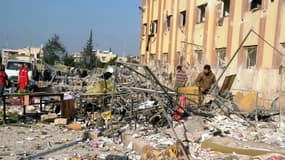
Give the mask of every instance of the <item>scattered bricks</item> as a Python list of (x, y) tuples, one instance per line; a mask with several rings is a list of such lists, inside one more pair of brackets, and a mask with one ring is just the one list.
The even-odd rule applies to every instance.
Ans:
[(50, 113), (46, 115), (41, 115), (41, 121), (51, 122), (55, 120), (57, 118), (57, 114), (53, 113)]
[(57, 125), (66, 125), (67, 123), (67, 119), (65, 118), (58, 118), (54, 120), (54, 124)]
[(88, 137), (93, 140), (99, 138), (97, 137), (102, 136), (102, 132), (98, 130), (94, 131), (89, 132), (89, 136)]
[(72, 130), (82, 130), (82, 127), (80, 123), (72, 123), (68, 125), (68, 128)]

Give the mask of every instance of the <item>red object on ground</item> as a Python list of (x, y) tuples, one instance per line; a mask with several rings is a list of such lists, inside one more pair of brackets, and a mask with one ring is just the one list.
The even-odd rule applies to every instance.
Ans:
[(177, 105), (173, 116), (173, 120), (176, 121), (182, 120), (184, 111), (185, 111), (186, 107), (186, 103), (187, 99), (185, 95), (181, 95), (183, 96), (180, 96), (179, 101), (179, 103), (182, 108), (181, 108)]

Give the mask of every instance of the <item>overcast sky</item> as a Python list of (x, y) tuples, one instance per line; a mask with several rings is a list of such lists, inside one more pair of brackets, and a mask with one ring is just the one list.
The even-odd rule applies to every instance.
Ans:
[(94, 49), (98, 48), (106, 50), (110, 48), (115, 52), (121, 55), (137, 55), (139, 51), (140, 33), (140, 12), (138, 8), (141, 4), (141, 0), (0, 0), (0, 48), (19, 48), (27, 46), (31, 46), (40, 47), (40, 45), (46, 43), (48, 39), (55, 34), (59, 35), (62, 42), (68, 51), (71, 52), (81, 51), (88, 39), (90, 30), (93, 29)]

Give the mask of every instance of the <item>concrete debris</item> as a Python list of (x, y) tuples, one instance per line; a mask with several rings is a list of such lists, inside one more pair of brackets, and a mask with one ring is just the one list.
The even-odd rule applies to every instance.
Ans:
[[(1, 143), (0, 148), (0, 159), (48, 159), (52, 160), (61, 159), (80, 160), (87, 159), (128, 160), (126, 159), (142, 160), (155, 159), (159, 160), (170, 159), (259, 159), (277, 160), (285, 157), (285, 146), (284, 111), (262, 108), (256, 108), (256, 102), (260, 105), (260, 101), (252, 92), (245, 96), (238, 94), (234, 96), (228, 93), (224, 96), (215, 93), (208, 95), (200, 95), (198, 87), (192, 86), (181, 88), (177, 92), (165, 86), (168, 82), (162, 83), (161, 79), (167, 80), (159, 73), (159, 69), (152, 71), (146, 66), (126, 64), (122, 63), (120, 67), (113, 66), (113, 73), (107, 78), (103, 72), (92, 74), (83, 78), (79, 76), (69, 75), (51, 82), (48, 87), (44, 88), (45, 92), (34, 93), (25, 103), (29, 105), (21, 105), (21, 97), (7, 98), (6, 118), (4, 118), (3, 110), (0, 111), (0, 121), (4, 124), (0, 128)], [(44, 93), (57, 94), (50, 96), (40, 96)]]
[(66, 125), (67, 123), (67, 119), (65, 118), (58, 118), (54, 120), (54, 124), (57, 125)]
[(51, 122), (55, 120), (58, 116), (56, 113), (48, 113), (50, 114), (42, 115), (41, 116), (41, 121)]

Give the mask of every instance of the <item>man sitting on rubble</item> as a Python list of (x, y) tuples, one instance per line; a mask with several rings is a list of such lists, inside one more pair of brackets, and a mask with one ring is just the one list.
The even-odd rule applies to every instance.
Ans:
[(202, 94), (207, 94), (209, 91), (212, 85), (215, 83), (216, 79), (214, 74), (211, 70), (211, 66), (207, 64), (207, 65), (204, 66), (204, 68), (203, 72), (199, 73), (198, 77), (196, 78), (195, 83), (197, 84), (199, 88), (199, 92)]
[(184, 87), (186, 85), (188, 78), (186, 74), (182, 69), (182, 66), (180, 65), (178, 65), (177, 68), (176, 78), (175, 83), (175, 87), (174, 85), (175, 90), (176, 90), (181, 87)]

